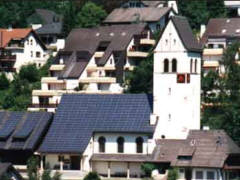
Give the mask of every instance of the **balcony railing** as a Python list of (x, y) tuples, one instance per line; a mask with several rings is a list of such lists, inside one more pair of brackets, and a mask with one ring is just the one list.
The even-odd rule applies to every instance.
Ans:
[(11, 61), (15, 62), (16, 60), (16, 55), (0, 55), (0, 61)]
[(212, 49), (205, 48), (203, 51), (203, 56), (219, 56), (223, 55), (223, 49), (222, 48)]
[(16, 72), (16, 68), (10, 67), (0, 67), (0, 71), (5, 72)]
[(28, 108), (57, 108), (58, 104), (32, 104), (28, 106), (30, 107)]
[(85, 77), (87, 78), (83, 78), (78, 81), (81, 83), (116, 83), (116, 78), (114, 77)]
[(149, 55), (148, 54), (147, 52), (135, 51), (131, 51), (133, 50), (127, 52), (127, 54), (128, 57), (136, 57), (145, 58)]

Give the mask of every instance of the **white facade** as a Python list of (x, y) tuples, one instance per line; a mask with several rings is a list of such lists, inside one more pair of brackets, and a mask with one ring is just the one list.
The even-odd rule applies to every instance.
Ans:
[[(182, 42), (172, 21), (170, 21), (156, 47), (154, 55), (154, 106), (153, 113), (158, 120), (154, 136), (155, 139), (161, 138), (174, 139), (185, 139), (190, 129), (200, 129), (200, 84), (201, 62), (201, 57), (200, 53), (192, 53), (187, 51)], [(185, 77), (184, 83), (179, 83), (178, 79), (180, 75)], [(173, 72), (173, 61), (176, 61), (176, 72)], [(164, 63), (166, 59), (168, 62), (168, 68), (165, 70)]]

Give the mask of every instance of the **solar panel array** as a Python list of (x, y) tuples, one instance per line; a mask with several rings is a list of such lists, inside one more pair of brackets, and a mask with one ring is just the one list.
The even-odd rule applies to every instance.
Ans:
[(39, 150), (40, 152), (59, 153), (82, 153), (85, 149), (94, 131), (95, 132), (118, 132), (141, 133), (153, 133), (154, 127), (149, 125), (150, 115), (152, 112), (152, 96), (144, 94), (131, 94), (109, 95), (96, 95), (76, 94), (74, 95), (64, 95), (59, 106), (51, 126)]
[(8, 150), (13, 150), (34, 149), (36, 145), (40, 138), (42, 138), (42, 134), (48, 126), (48, 125), (51, 121), (52, 114), (45, 112), (0, 112), (0, 146), (0, 151), (1, 149)]

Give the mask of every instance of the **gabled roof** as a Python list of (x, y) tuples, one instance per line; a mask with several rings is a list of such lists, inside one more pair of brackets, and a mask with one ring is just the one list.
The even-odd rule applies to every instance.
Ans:
[(202, 39), (202, 43), (204, 44), (207, 42), (208, 38), (231, 38), (235, 37), (236, 38), (240, 38), (240, 18), (213, 18), (209, 20), (209, 21)]
[(102, 132), (135, 133), (143, 133), (152, 134), (154, 130), (154, 126), (150, 126), (149, 119), (152, 112), (152, 96), (144, 94), (112, 94), (108, 95), (82, 94), (74, 94), (70, 95), (63, 95), (62, 99), (52, 124), (42, 144), (39, 149), (39, 152), (46, 153), (83, 153), (87, 146), (94, 132)]
[[(199, 130), (191, 130), (186, 140), (175, 140), (163, 139), (157, 140), (157, 145), (154, 151), (153, 156), (153, 161), (158, 162), (170, 162), (172, 166), (185, 167), (198, 167), (219, 168), (223, 168), (225, 162), (229, 155), (234, 154), (240, 154), (240, 149), (228, 135), (222, 130), (211, 130), (207, 131)], [(189, 157), (188, 160), (181, 159), (181, 157)]]
[(30, 28), (23, 28), (21, 29), (0, 29), (0, 47), (6, 47), (11, 40), (16, 39), (18, 40), (26, 38), (32, 31), (32, 29)]
[(9, 150), (24, 150), (33, 151), (38, 147), (39, 143), (42, 139), (42, 137), (47, 129), (49, 125), (51, 122), (52, 114), (45, 112), (13, 112), (1, 111), (0, 114), (0, 151)]
[(118, 8), (113, 10), (107, 17), (104, 21), (103, 23), (108, 23), (106, 24), (115, 23), (131, 23), (135, 22), (139, 20), (141, 22), (156, 22), (158, 21), (164, 16), (171, 11), (171, 8), (165, 7), (160, 8), (150, 7), (144, 7), (142, 8)]
[(201, 45), (194, 36), (194, 35), (188, 21), (186, 17), (178, 16), (172, 16), (171, 19), (177, 31), (179, 36), (183, 43), (185, 48), (189, 51), (197, 52), (201, 52), (202, 51), (202, 47)]

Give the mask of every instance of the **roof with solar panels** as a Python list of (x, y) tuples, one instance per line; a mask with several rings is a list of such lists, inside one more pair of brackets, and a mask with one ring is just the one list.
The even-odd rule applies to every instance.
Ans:
[(44, 135), (51, 122), (52, 117), (52, 113), (42, 112), (16, 112), (0, 111), (0, 150), (36, 150), (37, 146), (39, 146), (39, 143)]
[(53, 122), (45, 138), (38, 151), (42, 153), (83, 153), (94, 133), (110, 133), (114, 132), (119, 133), (143, 133), (152, 135), (155, 127), (150, 125), (150, 115), (152, 112), (152, 108), (153, 100), (152, 95), (142, 94), (110, 94), (106, 95), (86, 94), (64, 94), (59, 105), (57, 112), (54, 117)]

